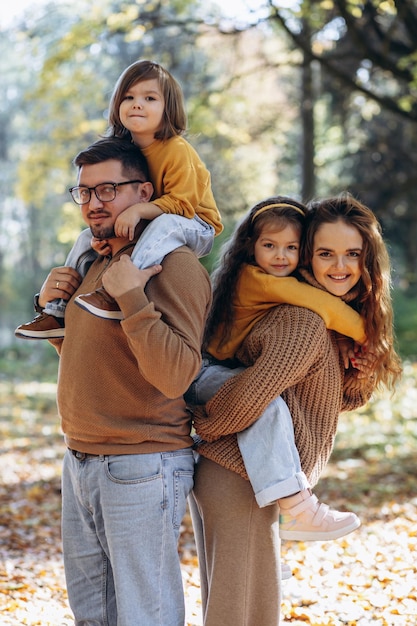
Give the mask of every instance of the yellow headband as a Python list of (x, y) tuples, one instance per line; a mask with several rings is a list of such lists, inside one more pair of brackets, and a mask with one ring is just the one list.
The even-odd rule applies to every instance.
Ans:
[(262, 213), (268, 210), (275, 208), (289, 208), (300, 213), (303, 217), (305, 217), (305, 213), (300, 208), (290, 204), (286, 203), (278, 203), (276, 204), (272, 204), (266, 205), (257, 210), (253, 216), (251, 222), (253, 223), (254, 220)]

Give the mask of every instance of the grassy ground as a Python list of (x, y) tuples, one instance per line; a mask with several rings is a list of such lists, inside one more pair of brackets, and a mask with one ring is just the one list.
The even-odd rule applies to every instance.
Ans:
[[(416, 468), (417, 416), (417, 364), (405, 367), (402, 384), (395, 396), (380, 395), (365, 409), (342, 417), (334, 454), (315, 492), (322, 500), (335, 508), (354, 510), (362, 520), (361, 528), (345, 538), (333, 542), (317, 543), (283, 542), (283, 557), (293, 568), (293, 578), (283, 584), (283, 623), (318, 626), (415, 626), (417, 622), (417, 567), (415, 561), (417, 542), (417, 473)], [(60, 469), (64, 447), (55, 409), (55, 385), (46, 383), (0, 383), (0, 446), (2, 463), (0, 473), (0, 612), (2, 625), (65, 626), (73, 624), (66, 597), (61, 556), (59, 520), (60, 514)], [(187, 607), (187, 626), (201, 626), (198, 567), (189, 515), (184, 520), (180, 549)]]

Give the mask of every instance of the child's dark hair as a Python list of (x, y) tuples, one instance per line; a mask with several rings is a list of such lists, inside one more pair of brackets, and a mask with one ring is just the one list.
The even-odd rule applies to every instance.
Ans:
[(233, 323), (233, 301), (241, 268), (245, 264), (253, 264), (255, 243), (265, 227), (272, 226), (279, 229), (283, 229), (290, 224), (294, 225), (300, 232), (300, 238), (303, 228), (307, 209), (302, 203), (284, 196), (274, 196), (266, 199), (256, 204), (243, 219), (237, 227), (233, 234), (223, 247), (221, 257), (212, 276), (213, 288), (213, 302), (207, 321), (203, 347), (206, 348), (213, 335), (221, 328), (219, 347), (228, 340)]
[(182, 90), (178, 82), (167, 70), (157, 63), (146, 60), (141, 60), (133, 63), (124, 70), (114, 87), (109, 106), (108, 128), (107, 135), (131, 139), (131, 134), (122, 124), (119, 114), (120, 105), (129, 89), (139, 82), (156, 79), (164, 99), (164, 111), (161, 126), (155, 134), (155, 139), (165, 140), (185, 132), (187, 124), (187, 118)]

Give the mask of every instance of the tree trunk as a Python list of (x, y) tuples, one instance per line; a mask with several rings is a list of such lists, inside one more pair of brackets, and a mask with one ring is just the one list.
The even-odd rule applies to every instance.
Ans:
[[(314, 133), (314, 97), (311, 56), (304, 50), (301, 78), (301, 108), (302, 130), (302, 153), (301, 157), (302, 169), (302, 200), (306, 202), (312, 199), (315, 194), (315, 175), (314, 158), (315, 154)], [(303, 30), (303, 36), (307, 42), (310, 38), (309, 25), (304, 21)]]

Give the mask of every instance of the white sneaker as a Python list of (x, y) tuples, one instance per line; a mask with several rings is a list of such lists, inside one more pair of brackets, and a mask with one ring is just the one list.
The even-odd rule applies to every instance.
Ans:
[(280, 512), (280, 535), (281, 539), (304, 541), (331, 540), (339, 538), (357, 529), (360, 525), (360, 520), (354, 513), (331, 510), (328, 505), (319, 502), (316, 496), (306, 489), (294, 495), (279, 500)]

